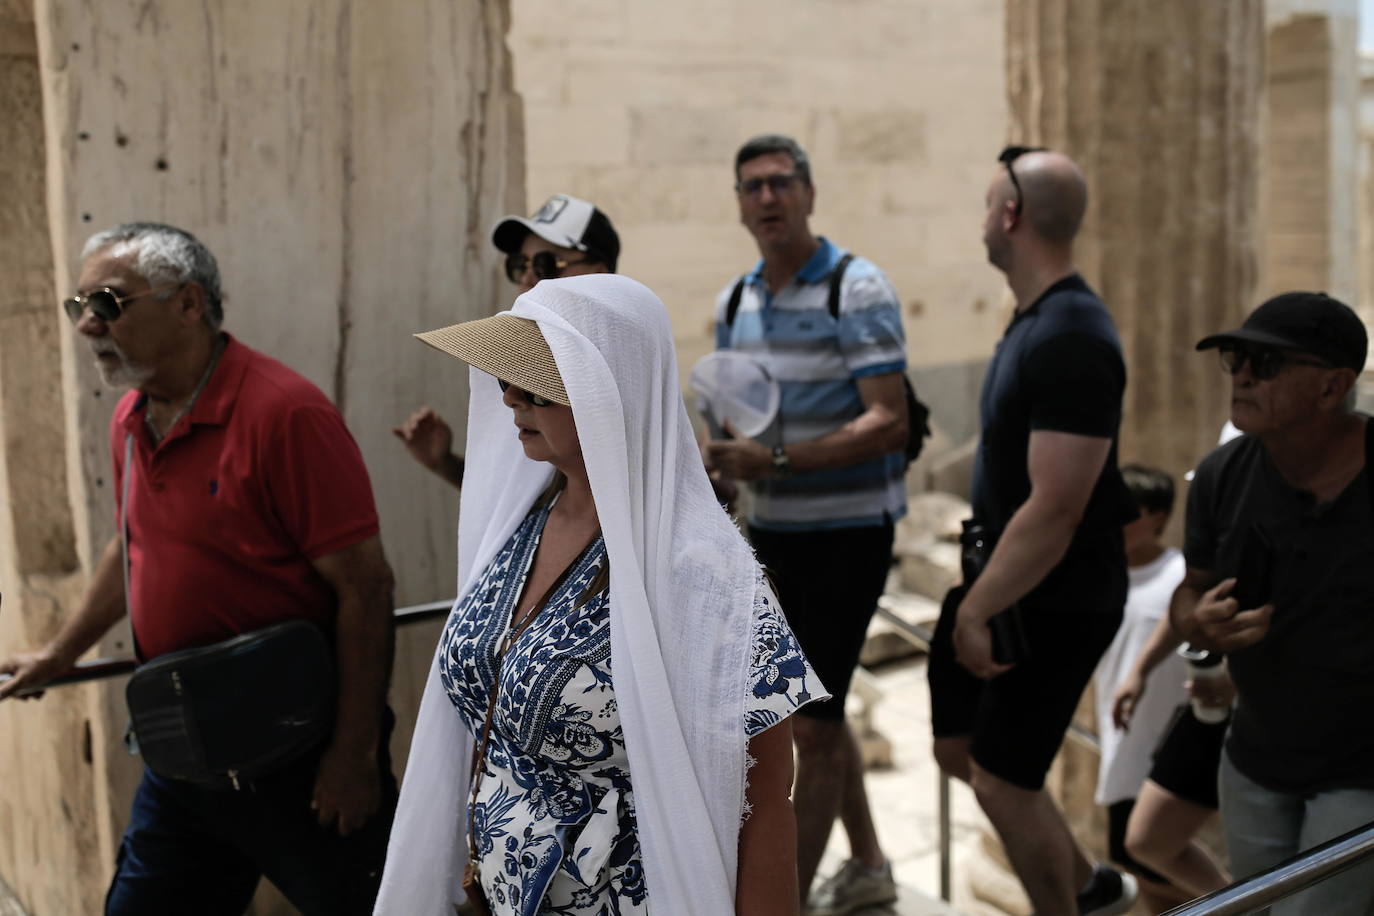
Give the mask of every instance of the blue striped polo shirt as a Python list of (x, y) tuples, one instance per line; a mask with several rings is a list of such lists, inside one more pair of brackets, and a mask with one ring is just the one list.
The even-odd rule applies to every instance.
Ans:
[[(778, 419), (757, 440), (770, 447), (811, 440), (830, 434), (863, 412), (856, 379), (905, 370), (906, 359), (899, 298), (890, 282), (874, 264), (858, 256), (853, 259), (843, 275), (838, 321), (828, 311), (829, 277), (844, 251), (823, 237), (819, 248), (784, 289), (770, 296), (762, 276), (762, 260), (747, 276), (734, 323), (728, 328), (724, 319), (734, 281), (721, 292), (716, 301), (716, 348), (737, 350), (754, 356), (779, 383), (781, 395)], [(750, 484), (753, 500), (749, 524), (775, 530), (818, 530), (882, 524), (905, 515), (905, 456), (900, 451), (844, 468), (794, 474), (784, 479), (767, 478)]]

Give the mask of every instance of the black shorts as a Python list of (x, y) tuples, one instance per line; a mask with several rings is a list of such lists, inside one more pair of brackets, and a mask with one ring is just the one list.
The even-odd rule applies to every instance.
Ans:
[(956, 661), (952, 639), (957, 610), (966, 590), (957, 586), (946, 596), (932, 641), (928, 667), (934, 737), (970, 737), (970, 755), (981, 768), (1014, 785), (1032, 791), (1040, 790), (1083, 692), (1121, 623), (1125, 594), (1125, 575), (1118, 588), (1114, 586), (1075, 606), (1034, 606), (1021, 609), (1030, 658), (989, 681), (980, 680)]
[(798, 532), (749, 528), (749, 536), (759, 559), (772, 578), (784, 614), (810, 664), (830, 694), (832, 699), (806, 704), (797, 712), (810, 718), (843, 720), (845, 699), (877, 601), (881, 597), (891, 565), (894, 526), (890, 523), (878, 526)]
[(1178, 797), (1203, 807), (1215, 810), (1219, 807), (1218, 790), (1218, 774), (1222, 751), (1229, 720), (1214, 724), (1200, 722), (1192, 712), (1191, 705), (1185, 703), (1179, 710), (1156, 751), (1149, 778), (1163, 788)]
[(1134, 859), (1126, 849), (1125, 839), (1130, 815), (1136, 803), (1136, 799), (1124, 799), (1108, 806), (1108, 848), (1110, 859), (1133, 873), (1150, 881), (1166, 885), (1172, 884), (1169, 879), (1148, 868)]

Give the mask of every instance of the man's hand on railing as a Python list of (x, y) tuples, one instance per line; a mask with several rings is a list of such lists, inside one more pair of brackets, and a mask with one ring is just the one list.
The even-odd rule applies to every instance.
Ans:
[(0, 701), (14, 696), (24, 699), (35, 699), (43, 695), (43, 687), (72, 668), (72, 660), (59, 657), (48, 649), (27, 653), (18, 653), (0, 661), (0, 674), (10, 674), (9, 679), (0, 682)]

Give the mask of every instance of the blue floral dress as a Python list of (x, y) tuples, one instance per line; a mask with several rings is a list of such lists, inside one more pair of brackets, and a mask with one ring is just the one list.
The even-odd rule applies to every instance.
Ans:
[[(482, 781), (472, 811), (482, 885), (495, 912), (579, 916), (648, 913), (648, 902), (635, 820), (634, 796), (612, 680), (608, 588), (582, 601), (607, 559), (600, 535), (575, 562), (572, 571), (508, 651), (499, 673), (501, 681)], [(490, 686), (498, 675), (495, 657), (504, 639), (550, 510), (537, 507), (529, 514), (446, 622), (439, 659), (441, 683), (471, 732), (479, 737), (487, 714)], [(748, 701), (742, 726), (749, 737), (760, 733), (825, 692), (777, 608), (761, 588), (756, 605)]]

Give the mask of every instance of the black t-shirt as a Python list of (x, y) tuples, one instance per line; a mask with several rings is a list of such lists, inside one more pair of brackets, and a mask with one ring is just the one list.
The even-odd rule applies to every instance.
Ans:
[(1369, 723), (1374, 704), (1374, 518), (1367, 467), (1334, 501), (1318, 505), (1310, 494), (1294, 489), (1283, 479), (1259, 441), (1246, 435), (1215, 450), (1198, 466), (1188, 499), (1185, 558), (1189, 568), (1213, 572), (1217, 581), (1237, 574), (1252, 526), (1257, 526), (1269, 543), (1270, 600), (1276, 607), (1269, 632), (1258, 644), (1230, 654), (1229, 663), (1240, 697), (1226, 744), (1233, 763), (1247, 777), (1274, 790), (1304, 793), (1335, 788), (1374, 788), (1374, 730)]
[(974, 468), (973, 499), (975, 516), (994, 531), (1001, 531), (1031, 493), (1027, 463), (1030, 434), (1039, 429), (1112, 439), (1111, 450), (1093, 490), (1083, 518), (1062, 561), (1022, 602), (1070, 610), (1073, 605), (1100, 603), (1123, 593), (1127, 570), (1120, 526), (1136, 516), (1136, 509), (1118, 470), (1117, 445), (1126, 373), (1115, 325), (1101, 300), (1077, 273), (1054, 283), (1033, 305), (1017, 314), (998, 345), (985, 377), (980, 402), (982, 431)]

